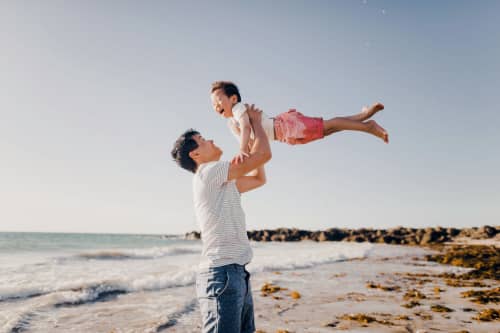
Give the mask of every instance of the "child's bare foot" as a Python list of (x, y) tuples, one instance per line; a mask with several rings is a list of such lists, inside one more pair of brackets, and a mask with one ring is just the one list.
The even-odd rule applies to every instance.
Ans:
[(361, 114), (363, 115), (362, 118), (363, 118), (362, 121), (366, 120), (370, 118), (376, 113), (384, 109), (384, 105), (382, 103), (378, 103), (378, 102), (369, 107), (363, 107), (362, 110)]
[(386, 130), (373, 120), (370, 120), (366, 122), (368, 124), (369, 128), (369, 132), (374, 135), (380, 138), (386, 143), (388, 143), (389, 139), (389, 136)]

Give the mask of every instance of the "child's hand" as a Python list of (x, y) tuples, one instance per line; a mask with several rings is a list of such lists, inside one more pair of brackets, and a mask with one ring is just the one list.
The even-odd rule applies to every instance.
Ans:
[(231, 160), (231, 164), (238, 164), (243, 162), (246, 157), (247, 159), (250, 155), (248, 154), (250, 153), (245, 151), (241, 151)]

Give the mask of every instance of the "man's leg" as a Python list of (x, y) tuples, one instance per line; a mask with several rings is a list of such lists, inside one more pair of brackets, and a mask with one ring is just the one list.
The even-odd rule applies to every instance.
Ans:
[(242, 318), (242, 326), (241, 333), (251, 333), (255, 332), (254, 312), (252, 294), (251, 286), (250, 281), (250, 274), (245, 268), (245, 275), (246, 291), (245, 300), (243, 305)]
[(238, 269), (235, 265), (229, 265), (211, 269), (207, 272), (200, 272), (197, 279), (197, 291), (198, 299), (202, 316), (202, 333), (232, 333), (241, 331), (241, 320), (245, 294), (242, 287), (244, 284), (244, 277), (242, 273), (242, 268)]

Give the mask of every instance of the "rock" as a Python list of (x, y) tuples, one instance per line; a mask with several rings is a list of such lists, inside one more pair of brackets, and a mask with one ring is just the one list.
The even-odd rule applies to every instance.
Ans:
[(490, 226), (484, 226), (480, 228), (479, 228), (476, 232), (472, 234), (472, 238), (475, 239), (485, 239), (494, 237), (496, 235), (497, 231), (496, 229)]
[(397, 240), (394, 236), (390, 235), (387, 235), (382, 237), (383, 242), (387, 244), (397, 244)]
[(188, 240), (198, 240), (202, 237), (201, 236), (200, 232), (193, 231), (185, 234), (185, 239)]
[(296, 228), (293, 228), (287, 239), (287, 241), (298, 241), (302, 240), (304, 236), (307, 236), (308, 232), (304, 230), (300, 230)]
[(451, 237), (456, 237), (460, 232), (460, 230), (456, 228), (448, 228), (447, 231), (448, 236)]
[[(348, 229), (330, 228), (323, 231), (310, 231), (293, 228), (280, 228), (273, 230), (266, 229), (262, 230), (248, 231), (247, 234), (249, 239), (255, 241), (294, 241), (311, 240), (320, 242), (329, 241), (346, 241), (412, 245), (427, 245), (438, 244), (450, 241), (456, 237), (460, 238), (467, 237), (477, 239), (483, 239), (495, 237), (500, 231), (500, 226), (484, 226), (479, 228), (476, 227), (460, 229), (454, 228), (444, 228), (440, 227), (420, 229), (413, 228), (399, 227), (388, 229), (370, 229), (366, 228), (354, 229)], [(185, 234), (185, 239), (192, 240), (200, 239), (200, 232), (193, 231)]]
[(327, 233), (323, 232), (321, 232), (318, 237), (318, 241), (322, 242), (325, 241), (329, 241), (330, 239), (328, 237)]
[(421, 245), (425, 245), (433, 243), (435, 243), (441, 235), (433, 229), (431, 227), (430, 229), (426, 229), (426, 231), (422, 238), (420, 242)]
[(347, 233), (343, 230), (336, 228), (330, 228), (325, 231), (326, 237), (327, 237), (329, 241), (342, 241), (347, 235)]
[(363, 242), (367, 241), (365, 237), (360, 235), (356, 236), (355, 236), (353, 240), (356, 242)]
[(275, 234), (270, 237), (271, 242), (272, 241), (280, 241), (280, 242), (285, 240), (286, 236), (285, 235)]

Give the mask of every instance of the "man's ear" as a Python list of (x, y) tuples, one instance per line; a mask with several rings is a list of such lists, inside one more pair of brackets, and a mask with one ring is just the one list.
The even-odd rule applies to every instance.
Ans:
[(238, 98), (236, 94), (234, 94), (229, 98), (232, 105), (234, 105), (238, 103)]
[(195, 160), (197, 156), (198, 158), (199, 154), (197, 151), (198, 150), (192, 150), (194, 151), (189, 152), (189, 155), (191, 159)]

